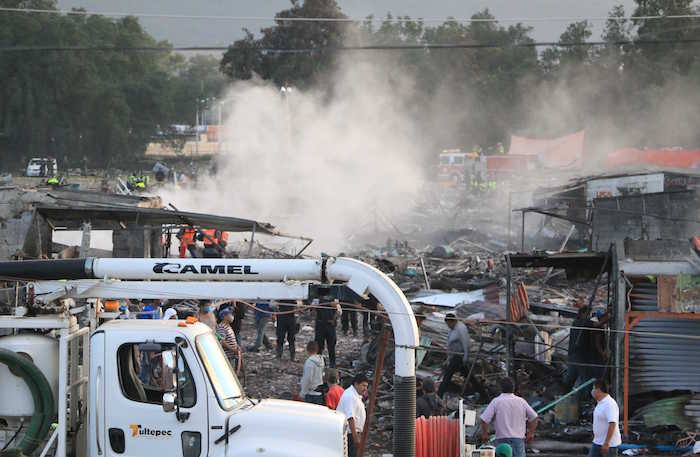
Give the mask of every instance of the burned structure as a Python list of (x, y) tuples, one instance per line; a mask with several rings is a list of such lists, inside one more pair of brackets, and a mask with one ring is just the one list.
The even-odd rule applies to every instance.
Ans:
[[(245, 219), (165, 209), (160, 198), (75, 190), (53, 189), (27, 189), (11, 186), (0, 189), (0, 259), (33, 259), (58, 257), (74, 257), (94, 255), (101, 257), (136, 257), (149, 258), (166, 257), (169, 243), (177, 243), (175, 237), (179, 228), (188, 226), (215, 229), (227, 232), (250, 232), (251, 247), (256, 234), (281, 235), (271, 224)], [(80, 248), (53, 243), (53, 234), (58, 231), (82, 231), (82, 240)], [(90, 249), (91, 231), (111, 231), (112, 251)]]

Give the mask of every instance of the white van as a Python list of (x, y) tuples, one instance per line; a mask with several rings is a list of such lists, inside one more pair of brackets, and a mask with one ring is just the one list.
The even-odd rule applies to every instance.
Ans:
[(57, 163), (56, 159), (48, 158), (32, 158), (29, 162), (26, 169), (25, 175), (29, 177), (44, 177), (55, 176), (58, 172), (57, 167)]

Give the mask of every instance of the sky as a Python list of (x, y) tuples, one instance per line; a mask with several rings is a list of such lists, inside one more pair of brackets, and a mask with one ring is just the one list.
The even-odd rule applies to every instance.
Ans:
[[(468, 18), (474, 13), (488, 7), (497, 18), (558, 17), (604, 17), (616, 3), (624, 5), (629, 16), (634, 10), (634, 0), (487, 0), (337, 0), (344, 13), (353, 18), (365, 17), (371, 14), (377, 17), (384, 17), (388, 11), (395, 15), (429, 18)], [(58, 6), (62, 9), (81, 7), (89, 11), (187, 15), (273, 17), (275, 13), (290, 6), (289, 0), (186, 0), (101, 0), (58, 0)], [(176, 46), (226, 46), (242, 36), (242, 28), (246, 27), (256, 34), (261, 27), (272, 25), (271, 21), (196, 20), (176, 18), (141, 18), (145, 27), (157, 40), (168, 40)], [(537, 41), (550, 41), (557, 40), (569, 21), (531, 22), (535, 29), (532, 35)], [(599, 21), (594, 23), (594, 38), (599, 38), (604, 23)]]

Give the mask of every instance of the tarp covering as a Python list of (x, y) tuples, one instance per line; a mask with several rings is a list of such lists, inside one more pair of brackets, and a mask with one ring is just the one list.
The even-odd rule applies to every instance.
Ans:
[(550, 168), (568, 168), (577, 166), (581, 164), (583, 154), (584, 138), (584, 130), (576, 133), (553, 139), (536, 139), (517, 136), (513, 135), (511, 138), (511, 143), (508, 155), (535, 155), (542, 166)]
[(617, 167), (631, 165), (654, 165), (662, 168), (666, 167), (681, 168), (700, 168), (700, 150), (680, 149), (647, 149), (623, 148), (610, 153), (607, 158), (606, 163), (607, 167)]

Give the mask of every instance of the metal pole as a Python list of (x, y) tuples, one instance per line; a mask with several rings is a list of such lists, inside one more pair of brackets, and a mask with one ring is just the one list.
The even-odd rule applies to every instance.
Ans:
[(595, 382), (595, 378), (592, 378), (587, 381), (561, 397), (549, 403), (536, 411), (538, 415), (546, 411), (555, 406), (565, 399), (575, 394), (588, 386), (594, 382)]
[[(510, 255), (506, 254), (505, 258), (506, 262), (506, 319), (509, 324), (512, 319), (511, 309), (510, 305), (511, 299), (512, 271), (511, 268)], [(512, 376), (513, 363), (512, 359), (513, 355), (511, 351), (512, 347), (512, 334), (511, 325), (507, 324), (506, 327), (506, 362), (508, 375)]]
[(257, 223), (256, 222), (253, 226), (251, 234), (251, 237), (249, 245), (249, 249), (247, 255), (249, 258), (251, 255), (253, 250), (254, 244), (254, 238), (255, 236)]
[(67, 435), (67, 391), (69, 363), (68, 358), (68, 338), (70, 330), (67, 327), (60, 330), (59, 345), (59, 374), (58, 397), (58, 442), (55, 457), (66, 457)]
[(524, 248), (525, 242), (525, 212), (523, 209), (522, 213), (521, 234), (521, 252), (525, 252), (525, 246)]
[(368, 435), (369, 426), (373, 413), (376, 402), (376, 398), (380, 383), (381, 383), (381, 377), (383, 369), (383, 363), (385, 356), (385, 352), (389, 334), (385, 329), (381, 336), (379, 351), (377, 358), (375, 372), (374, 383), (372, 392), (370, 398), (366, 421), (365, 421), (360, 444), (357, 455), (359, 457), (363, 457)]
[(507, 232), (507, 244), (508, 248), (510, 248), (512, 240), (512, 191), (509, 190), (508, 195), (508, 209)]
[(196, 120), (195, 127), (196, 131), (195, 144), (195, 155), (198, 156), (199, 154), (199, 126), (200, 122), (199, 115), (199, 107), (200, 101), (201, 100), (197, 99), (196, 106)]
[(425, 266), (423, 257), (421, 255), (420, 260), (421, 266), (424, 278), (424, 279), (426, 290), (430, 290), (431, 287), (430, 284)]

